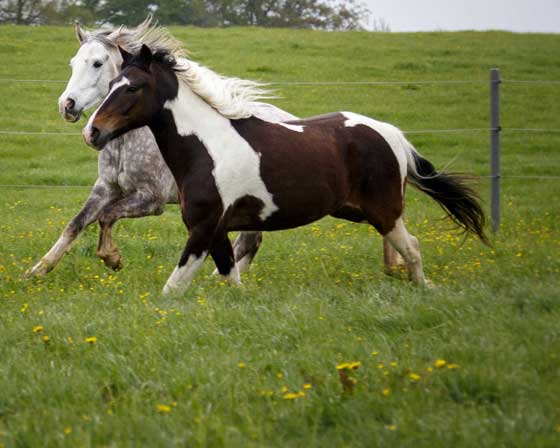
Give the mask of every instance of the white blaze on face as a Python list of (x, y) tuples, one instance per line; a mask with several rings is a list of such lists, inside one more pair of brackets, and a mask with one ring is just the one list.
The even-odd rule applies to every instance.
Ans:
[(359, 125), (364, 125), (371, 128), (381, 135), (391, 148), (397, 160), (399, 167), (402, 180), (406, 177), (407, 169), (408, 152), (407, 147), (408, 142), (400, 130), (393, 125), (375, 120), (371, 118), (350, 112), (342, 112), (342, 115), (347, 119), (344, 123), (346, 127), (353, 127)]
[(248, 195), (260, 199), (264, 205), (259, 216), (261, 220), (265, 220), (278, 209), (260, 174), (260, 156), (238, 132), (232, 126), (230, 120), (222, 116), (180, 82), (178, 94), (174, 100), (167, 101), (163, 107), (171, 111), (179, 134), (183, 136), (196, 135), (204, 145), (213, 161), (214, 167), (213, 173), (216, 185), (222, 200), (224, 211), (237, 200)]
[(122, 77), (122, 79), (114, 83), (109, 92), (103, 101), (91, 116), (83, 130), (84, 139), (85, 137), (87, 141), (90, 135), (92, 126), (98, 112), (103, 106), (111, 97), (116, 90), (125, 85), (130, 85), (130, 81), (126, 77)]
[[(104, 97), (105, 97), (109, 89), (109, 83), (118, 73), (118, 67), (122, 61), (121, 55), (117, 51), (106, 48), (102, 43), (95, 41), (91, 41), (83, 44), (71, 61), (72, 73), (71, 77), (64, 91), (59, 98), (59, 108), (62, 110), (64, 103), (67, 99), (72, 99), (75, 103), (75, 109), (79, 111), (89, 109)], [(99, 67), (94, 66), (101, 64)]]

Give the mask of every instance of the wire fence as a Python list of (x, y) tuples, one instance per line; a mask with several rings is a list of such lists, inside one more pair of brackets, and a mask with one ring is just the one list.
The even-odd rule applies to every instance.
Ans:
[[(278, 81), (264, 82), (264, 84), (275, 85), (298, 86), (296, 85), (308, 86), (312, 85), (321, 86), (338, 86), (373, 85), (406, 85), (413, 84), (417, 85), (428, 84), (480, 84), (487, 85), (489, 81), (483, 80), (405, 80), (369, 81), (366, 80), (362, 81)], [(68, 80), (38, 79), (10, 78), (0, 78), (0, 83), (50, 83), (63, 84), (68, 82)], [(560, 85), (560, 80), (518, 80), (502, 79), (500, 82), (510, 84), (531, 84), (554, 85)]]
[[(488, 81), (482, 80), (398, 80), (394, 81), (279, 81), (265, 83), (274, 86), (315, 86), (319, 87), (340, 86), (354, 87), (359, 86), (392, 86), (415, 85), (488, 85)], [(502, 132), (551, 133), (560, 133), (560, 129), (550, 128), (522, 128), (494, 127), (493, 126), (481, 128), (431, 129), (403, 130), (404, 134), (437, 134), (460, 133), (472, 133), (487, 132), (492, 136)], [(17, 136), (62, 137), (77, 137), (83, 135), (78, 132), (29, 131), (24, 130), (0, 130), (0, 135)], [(498, 173), (478, 177), (495, 180), (501, 179), (524, 180), (560, 180), (560, 176), (538, 175), (502, 175)], [(0, 78), (0, 83), (26, 83), (63, 84), (68, 81), (52, 79), (28, 79), (13, 77)], [(497, 81), (497, 84), (542, 85), (560, 85), (560, 80), (526, 80), (502, 79)], [(0, 184), (0, 188), (90, 188), (90, 185), (45, 185), (23, 184)], [(493, 80), (489, 82), (492, 90)]]

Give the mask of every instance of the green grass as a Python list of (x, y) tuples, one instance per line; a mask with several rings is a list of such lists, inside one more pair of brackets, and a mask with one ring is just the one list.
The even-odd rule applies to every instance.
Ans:
[[(220, 283), (208, 260), (189, 291), (177, 300), (159, 294), (183, 247), (187, 235), (175, 206), (169, 206), (163, 216), (121, 222), (115, 233), (126, 263), (123, 272), (111, 273), (94, 257), (97, 229), (92, 225), (54, 271), (43, 279), (23, 280), (20, 275), (42, 256), (86, 198), (89, 188), (46, 189), (0, 188), (0, 446), (425, 446), (552, 447), (560, 445), (560, 282), (558, 204), (560, 181), (504, 179), (502, 184), (503, 224), (492, 249), (454, 234), (430, 198), (409, 189), (407, 193), (407, 226), (420, 239), (426, 274), (438, 287), (428, 291), (382, 274), (381, 239), (371, 228), (330, 219), (295, 230), (267, 234), (254, 265), (239, 290)], [(198, 60), (224, 74), (270, 81), (487, 80), (489, 67), (501, 67), (503, 79), (560, 80), (560, 36), (499, 33), (372, 34), (250, 29), (209, 30), (173, 28)], [(278, 86), (277, 105), (301, 116), (346, 109), (387, 120), (404, 129), (485, 128), (488, 122), (488, 85), (412, 85), (386, 86)], [(0, 184), (91, 185), (96, 176), (96, 155), (77, 137), (4, 136), (0, 136)], [(69, 59), (77, 49), (71, 29), (0, 27), (1, 78), (67, 79)], [(64, 124), (57, 114), (56, 101), (65, 84), (1, 84), (0, 130), (79, 132), (80, 125)], [(502, 123), (503, 127), (560, 128), (560, 86), (502, 84)], [(410, 134), (411, 142), (438, 167), (454, 159), (452, 169), (488, 175), (488, 135), (483, 132), (471, 134)], [(503, 175), (558, 175), (560, 134), (503, 133)], [(357, 381), (352, 392), (345, 392), (335, 365), (360, 360), (361, 367), (349, 374)], [(304, 398), (284, 399), (285, 392), (300, 392), (308, 384)], [(433, 367), (438, 358), (459, 366), (453, 369)], [(485, 178), (479, 185), (483, 199), (490, 196)], [(96, 344), (84, 342), (95, 335)]]

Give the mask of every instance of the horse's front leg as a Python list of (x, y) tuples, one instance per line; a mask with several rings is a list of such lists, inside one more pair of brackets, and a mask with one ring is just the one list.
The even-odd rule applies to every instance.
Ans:
[(122, 257), (118, 248), (112, 236), (112, 229), (117, 220), (124, 218), (134, 218), (162, 214), (164, 209), (165, 201), (157, 197), (149, 191), (143, 191), (139, 190), (104, 208), (99, 217), (100, 232), (97, 250), (97, 255), (104, 261), (105, 265), (113, 269), (118, 270), (122, 268)]
[[(164, 286), (163, 294), (181, 294), (188, 288), (195, 274), (211, 251), (215, 260), (220, 259), (216, 263), (221, 272), (226, 273), (227, 265), (234, 265), (233, 256), (233, 251), (229, 243), (229, 249), (225, 247), (223, 241), (220, 237), (224, 232), (218, 229), (220, 218), (214, 213), (210, 212), (203, 220), (194, 220), (197, 222), (190, 226), (190, 233), (184, 250), (181, 256), (178, 264)], [(192, 212), (194, 208), (199, 218), (203, 213), (199, 213), (195, 206), (192, 206), (189, 211)], [(189, 221), (185, 218), (185, 222)]]
[(47, 253), (42, 257), (40, 261), (31, 268), (25, 274), (26, 277), (45, 275), (55, 267), (63, 256), (70, 248), (73, 243), (82, 231), (93, 222), (97, 220), (102, 209), (116, 199), (117, 193), (98, 178), (87, 200), (81, 210), (68, 224), (56, 242)]
[(228, 281), (236, 285), (240, 285), (241, 284), (239, 267), (234, 256), (234, 250), (228, 237), (226, 232), (220, 232), (214, 236), (211, 248), (210, 253), (217, 267), (217, 271)]

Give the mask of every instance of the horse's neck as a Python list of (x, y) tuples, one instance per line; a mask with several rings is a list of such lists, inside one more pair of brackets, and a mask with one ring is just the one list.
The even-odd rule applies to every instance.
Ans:
[(238, 136), (229, 119), (221, 115), (187, 87), (180, 85), (176, 98), (165, 103), (163, 110), (150, 125), (162, 154), (172, 171), (178, 165), (184, 165), (187, 161), (194, 162), (191, 158), (200, 155), (194, 151), (190, 154), (189, 148), (184, 146), (203, 144), (207, 151), (219, 150), (228, 151), (232, 141)]
[(178, 135), (185, 136), (194, 134), (202, 140), (207, 140), (226, 135), (231, 127), (230, 120), (221, 115), (197, 95), (192, 92), (189, 88), (180, 83), (176, 99), (165, 102), (164, 109), (169, 110), (173, 116)]

